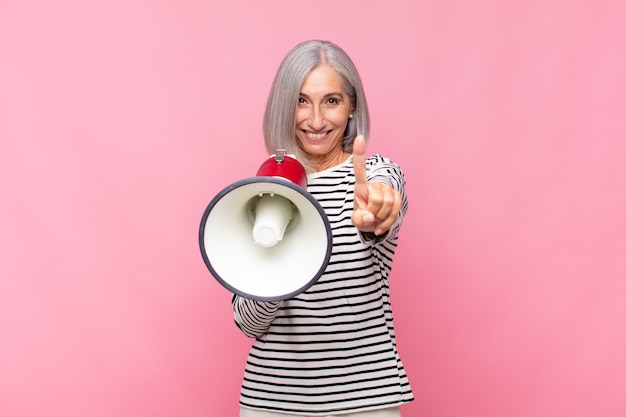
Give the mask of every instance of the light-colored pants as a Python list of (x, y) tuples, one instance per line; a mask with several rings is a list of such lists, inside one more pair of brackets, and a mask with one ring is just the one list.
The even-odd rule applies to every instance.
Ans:
[[(338, 414), (332, 414), (326, 415), (323, 417), (399, 417), (401, 416), (399, 407), (393, 407), (384, 409), (337, 415)], [(239, 417), (307, 417), (307, 416), (288, 414), (270, 412), (254, 410), (241, 407)]]

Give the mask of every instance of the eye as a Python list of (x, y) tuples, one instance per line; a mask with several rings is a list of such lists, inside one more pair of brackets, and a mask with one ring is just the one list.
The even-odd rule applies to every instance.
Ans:
[(307, 102), (307, 100), (303, 97), (299, 97), (298, 102), (298, 104), (306, 104)]
[(330, 108), (334, 108), (342, 104), (344, 99), (340, 96), (331, 96), (326, 99), (324, 106)]

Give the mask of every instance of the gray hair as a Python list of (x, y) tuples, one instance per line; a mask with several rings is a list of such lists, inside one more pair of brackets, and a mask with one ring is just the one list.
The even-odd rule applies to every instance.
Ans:
[(282, 62), (275, 76), (270, 92), (265, 112), (263, 128), (266, 150), (271, 154), (275, 153), (277, 149), (285, 149), (289, 154), (293, 154), (302, 163), (307, 166), (307, 158), (296, 138), (296, 112), (301, 89), (303, 84), (310, 72), (323, 64), (327, 64), (337, 71), (343, 82), (343, 86), (354, 108), (353, 116), (348, 122), (342, 143), (345, 152), (352, 152), (352, 145), (355, 137), (360, 134), (367, 140), (369, 133), (369, 113), (361, 79), (354, 64), (347, 54), (339, 46), (327, 41), (311, 40), (302, 43), (293, 48), (286, 56)]

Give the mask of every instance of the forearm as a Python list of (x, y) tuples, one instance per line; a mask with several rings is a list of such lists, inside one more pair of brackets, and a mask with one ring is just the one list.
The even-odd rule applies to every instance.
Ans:
[(234, 319), (237, 326), (246, 336), (254, 338), (260, 337), (265, 334), (276, 316), (282, 305), (281, 301), (269, 302), (265, 302), (250, 300), (234, 294), (232, 301), (232, 305), (234, 314)]

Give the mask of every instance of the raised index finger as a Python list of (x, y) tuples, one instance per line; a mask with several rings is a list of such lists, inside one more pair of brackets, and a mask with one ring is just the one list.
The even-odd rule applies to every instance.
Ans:
[(363, 184), (367, 183), (366, 164), (366, 159), (365, 155), (366, 147), (366, 143), (364, 138), (362, 135), (358, 135), (354, 140), (353, 145), (353, 167), (355, 176), (355, 180), (356, 184)]

